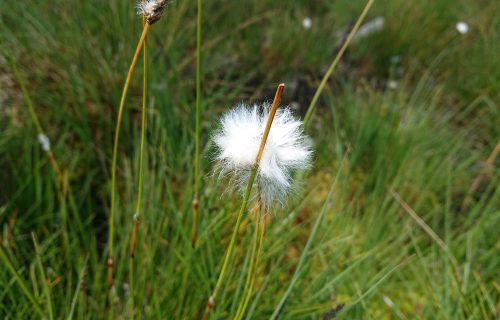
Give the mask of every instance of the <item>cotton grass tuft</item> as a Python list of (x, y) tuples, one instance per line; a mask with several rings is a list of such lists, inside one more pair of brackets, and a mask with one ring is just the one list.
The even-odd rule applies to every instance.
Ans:
[(156, 22), (161, 18), (165, 8), (170, 1), (168, 0), (147, 0), (141, 1), (137, 4), (137, 13), (145, 18), (150, 25), (154, 24)]
[[(259, 165), (256, 178), (257, 187), (263, 205), (269, 207), (275, 202), (279, 202), (283, 204), (286, 200), (292, 188), (292, 175), (294, 171), (308, 168), (313, 154), (311, 142), (304, 134), (302, 130), (302, 122), (294, 118), (290, 108), (284, 108), (277, 111)], [(241, 104), (225, 114), (221, 120), (221, 129), (214, 137), (214, 141), (217, 151), (216, 159), (219, 164), (219, 169), (223, 176), (229, 174), (235, 179), (238, 188), (244, 192), (247, 186), (252, 169), (255, 163), (260, 144), (269, 114), (270, 108), (269, 104), (249, 106)]]

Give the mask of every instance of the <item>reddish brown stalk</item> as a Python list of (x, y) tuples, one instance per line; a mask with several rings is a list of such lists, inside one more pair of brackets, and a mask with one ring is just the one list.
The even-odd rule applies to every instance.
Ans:
[(136, 217), (134, 222), (130, 245), (130, 257), (133, 258), (135, 257), (135, 252), (136, 244), (140, 222), (140, 218)]
[(197, 228), (198, 212), (199, 202), (198, 197), (196, 197), (193, 199), (192, 206), (192, 218), (193, 216), (192, 228), (191, 245), (193, 249), (194, 249), (196, 245), (197, 233)]
[(62, 175), (61, 170), (52, 152), (53, 151), (48, 151), (47, 154), (48, 159), (50, 164), (57, 176), (57, 179), (58, 177), (60, 183), (62, 183)]

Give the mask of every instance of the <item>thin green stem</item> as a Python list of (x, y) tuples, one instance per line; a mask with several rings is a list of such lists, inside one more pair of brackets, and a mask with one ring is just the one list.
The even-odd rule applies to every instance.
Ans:
[(248, 293), (245, 298), (243, 304), (242, 310), (241, 317), (243, 317), (251, 298), (254, 286), (256, 282), (258, 266), (260, 261), (261, 253), (263, 246), (264, 239), (267, 222), (267, 213), (264, 213), (264, 221), (261, 223), (259, 245), (257, 253), (256, 262), (255, 260), (254, 270), (251, 281), (249, 285)]
[[(41, 125), (38, 117), (35, 111), (33, 103), (26, 87), (25, 82), (18, 70), (14, 61), (11, 57), (11, 65), (15, 75), (18, 81), (22, 91), (23, 97), (27, 104), (31, 119), (35, 126), (39, 136), (45, 136), (45, 133)], [(49, 162), (58, 180), (58, 187), (60, 182), (62, 184), (62, 175), (60, 167), (54, 156), (52, 152), (49, 147), (49, 150), (45, 150)]]
[[(127, 75), (122, 93), (118, 111), (116, 127), (114, 141), (111, 173), (112, 171), (111, 194), (111, 202), (109, 222), (108, 247), (108, 258), (107, 265), (108, 267), (107, 284), (110, 289), (113, 284), (113, 266), (114, 262), (113, 258), (114, 254), (114, 225), (116, 205), (116, 176), (117, 160), (119, 140), (119, 136), (125, 100), (128, 90), (130, 84), (130, 80), (136, 65), (138, 57), (147, 35), (150, 26), (147, 22), (144, 26), (142, 34), (137, 46), (131, 63)], [(112, 301), (110, 301), (111, 305)]]
[(363, 10), (339, 51), (329, 67), (327, 71), (321, 81), (308, 107), (303, 123), (303, 128), (306, 129), (310, 121), (313, 112), (319, 98), (325, 86), (343, 55), (345, 51), (351, 42), (355, 34), (356, 33), (374, 1), (375, 0), (368, 0)]
[(33, 103), (25, 85), (25, 83), (18, 70), (16, 65), (12, 62), (11, 66), (13, 70), (21, 88), (23, 96), (28, 106), (28, 109), (33, 122), (34, 123), (37, 130), (38, 134), (45, 134), (34, 109)]
[(194, 167), (194, 197), (192, 207), (192, 247), (195, 247), (197, 235), (197, 226), (199, 203), (199, 189), (200, 167), (200, 129), (201, 107), (201, 31), (202, 25), (201, 21), (202, 15), (202, 0), (197, 0), (197, 22), (196, 45), (197, 43), (196, 52), (196, 103), (195, 126), (195, 144)]
[(244, 214), (246, 211), (252, 188), (257, 172), (258, 168), (258, 164), (253, 167), (247, 186), (244, 196), (242, 204), (240, 208), (230, 241), (217, 282), (211, 295), (208, 302), (203, 319), (205, 319), (209, 311), (213, 306), (219, 290), (225, 277), (229, 263), (231, 257), (234, 249), (237, 234), (240, 226), (243, 219)]
[(236, 313), (234, 320), (240, 320), (243, 316), (247, 305), (252, 293), (253, 283), (255, 272), (257, 265), (257, 253), (259, 246), (259, 236), (258, 238), (260, 227), (261, 214), (261, 210), (259, 207), (258, 212), (255, 212), (256, 219), (255, 225), (255, 229), (254, 234), (250, 264), (245, 283), (243, 295), (242, 294), (243, 302), (239, 306)]
[(45, 318), (45, 315), (32, 293), (32, 290), (30, 290), (15, 268), (5, 252), (2, 245), (0, 243), (0, 255), (8, 269), (14, 277), (21, 288), (23, 292), (30, 301), (34, 309), (41, 317), (41, 318)]
[(48, 284), (47, 279), (42, 262), (41, 257), (40, 248), (38, 242), (34, 233), (32, 232), (31, 234), (33, 243), (35, 248), (36, 260), (41, 274), (44, 292), (47, 299), (47, 306), (49, 319), (54, 319), (53, 309), (52, 304), (52, 298), (50, 289)]
[[(58, 163), (52, 151), (47, 151), (47, 156), (50, 164), (55, 174), (58, 181), (56, 181), (61, 194), (61, 200), (67, 193), (69, 196), (70, 206), (79, 229), (81, 235), (83, 235), (83, 228), (74, 197), (73, 192), (66, 176), (65, 176), (63, 181), (62, 172)], [(29, 94), (26, 87), (24, 79), (22, 78), (16, 65), (11, 57), (10, 59), (12, 68), (20, 86), (23, 94), (23, 98), (28, 106), (29, 111), (32, 121), (36, 128), (38, 134), (44, 134), (43, 128), (36, 113), (33, 103)]]
[(313, 243), (315, 239), (327, 210), (334, 192), (336, 185), (344, 164), (347, 154), (343, 158), (338, 170), (335, 178), (332, 184), (326, 199), (318, 216), (315, 222), (312, 230), (304, 248), (301, 254), (298, 264), (294, 273), (291, 281), (287, 289), (281, 299), (278, 305), (275, 309), (271, 317), (272, 320), (278, 319), (288, 299), (288, 298), (301, 275), (304, 264), (305, 264)]
[(88, 255), (87, 255), (83, 264), (83, 266), (80, 272), (77, 285), (72, 301), (69, 313), (67, 319), (69, 320), (73, 319), (73, 315), (76, 307), (78, 297), (83, 283), (83, 279), (85, 275), (88, 259)]
[(140, 148), (139, 165), (138, 188), (137, 196), (136, 212), (136, 218), (139, 218), (141, 214), (141, 209), (143, 185), (143, 167), (145, 148), (146, 119), (147, 103), (147, 43), (145, 39), (143, 49), (143, 89), (142, 106), (141, 133)]
[(129, 315), (128, 313), (129, 318), (133, 320), (135, 317), (135, 310), (134, 291), (135, 281), (134, 258), (130, 257), (129, 260), (129, 311)]
[(147, 109), (147, 40), (145, 38), (143, 48), (143, 82), (142, 103), (141, 126), (140, 151), (139, 162), (138, 184), (136, 209), (134, 216), (134, 224), (132, 230), (130, 246), (129, 266), (130, 310), (130, 318), (134, 319), (135, 310), (134, 289), (135, 280), (134, 263), (135, 252), (139, 229), (139, 225), (142, 212), (143, 177), (143, 167), (145, 148), (146, 121), (147, 115), (146, 113)]

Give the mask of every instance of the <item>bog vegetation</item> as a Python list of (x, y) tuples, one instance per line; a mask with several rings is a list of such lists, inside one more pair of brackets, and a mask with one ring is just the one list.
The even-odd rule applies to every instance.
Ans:
[[(500, 3), (496, 1), (437, 0), (411, 1), (266, 1), (145, 1), (138, 9), (133, 1), (25, 1), (0, 1), (0, 319), (492, 319), (499, 317), (500, 301), (500, 176), (499, 171), (500, 135)], [(226, 113), (238, 104), (274, 103), (272, 107), (259, 110), (252, 119), (250, 106), (243, 113), (248, 137), (224, 126), (241, 124)], [(266, 141), (272, 149), (273, 158), (266, 158)], [(234, 142), (242, 138), (252, 149)]]

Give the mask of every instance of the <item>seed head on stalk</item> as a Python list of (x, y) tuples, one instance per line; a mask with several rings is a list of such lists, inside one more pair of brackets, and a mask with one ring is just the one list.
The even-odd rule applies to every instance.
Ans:
[(146, 0), (142, 1), (139, 1), (137, 5), (137, 13), (145, 18), (147, 22), (151, 25), (158, 21), (162, 16), (164, 10), (170, 1), (168, 0)]
[[(269, 207), (275, 202), (284, 203), (292, 188), (292, 175), (294, 171), (309, 168), (312, 155), (311, 141), (303, 133), (300, 120), (295, 119), (289, 108), (282, 108), (277, 111), (260, 161), (255, 183), (260, 191), (260, 197), (263, 205)], [(234, 178), (238, 187), (244, 192), (257, 155), (264, 130), (269, 117), (270, 105), (266, 103), (251, 107), (244, 104), (240, 104), (225, 114), (221, 120), (221, 129), (214, 137), (217, 153), (216, 159), (222, 176), (229, 175)]]

